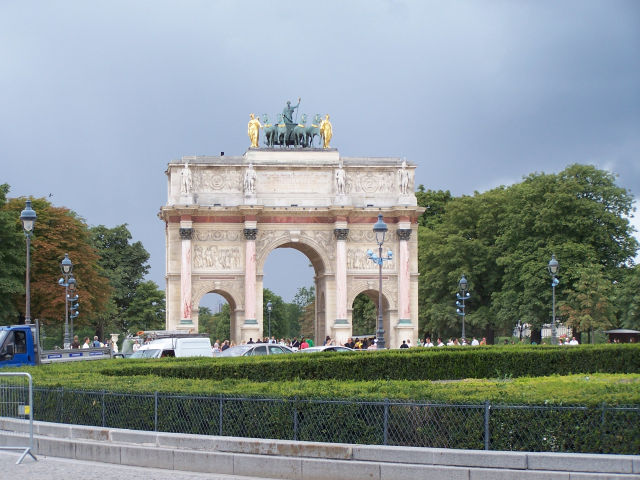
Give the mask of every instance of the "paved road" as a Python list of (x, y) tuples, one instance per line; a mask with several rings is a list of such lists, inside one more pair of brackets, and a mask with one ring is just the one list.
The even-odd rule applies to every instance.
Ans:
[(75, 479), (90, 480), (121, 480), (126, 479), (157, 480), (267, 480), (263, 478), (189, 472), (126, 466), (42, 456), (37, 455), (38, 461), (34, 461), (30, 456), (26, 457), (20, 465), (14, 464), (20, 458), (20, 453), (14, 452), (0, 451), (0, 478), (19, 480), (71, 480)]

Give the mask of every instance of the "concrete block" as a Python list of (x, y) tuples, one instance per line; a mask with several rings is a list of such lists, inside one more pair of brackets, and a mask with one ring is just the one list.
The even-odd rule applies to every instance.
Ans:
[(0, 430), (4, 430), (12, 432), (28, 432), (29, 428), (29, 421), (12, 418), (5, 418), (0, 419)]
[(302, 480), (333, 480), (338, 479), (361, 480), (380, 480), (381, 477), (380, 464), (376, 463), (367, 462), (332, 460), (310, 459), (302, 459)]
[(356, 461), (374, 461), (379, 462), (402, 463), (430, 465), (434, 463), (433, 453), (433, 449), (410, 447), (384, 446), (354, 445), (352, 448), (352, 459)]
[(168, 469), (174, 469), (173, 456), (173, 450), (167, 449), (151, 448), (125, 445), (121, 445), (121, 464), (143, 467), (148, 467)]
[(123, 443), (128, 443), (138, 445), (157, 445), (157, 432), (149, 432), (130, 430), (114, 429), (109, 431), (109, 437), (112, 442)]
[(73, 425), (71, 429), (71, 439), (81, 439), (101, 441), (105, 441), (109, 440), (109, 429), (104, 428), (100, 427), (96, 427)]
[(231, 451), (239, 453), (262, 455), (291, 456), (301, 458), (305, 457), (314, 458), (337, 459), (351, 459), (352, 455), (352, 446), (343, 444), (335, 444), (316, 442), (298, 442), (277, 440), (261, 439), (242, 439), (242, 441), (227, 442), (226, 444), (218, 443), (218, 449), (226, 451)]
[(640, 478), (640, 476), (636, 475), (617, 474), (591, 473), (571, 473), (570, 478), (572, 480), (632, 480), (632, 479), (636, 480)]
[(469, 471), (469, 480), (569, 480), (573, 477), (567, 472), (554, 472), (548, 471), (544, 472), (540, 471), (518, 470), (470, 468)]
[(65, 424), (61, 424), (46, 422), (34, 422), (34, 431), (39, 435), (48, 436), (58, 438), (70, 439), (71, 435), (72, 425)]
[(76, 442), (70, 440), (41, 437), (36, 437), (34, 440), (36, 447), (36, 452), (41, 455), (75, 459), (75, 454)]
[(632, 461), (633, 456), (623, 455), (581, 454), (545, 453), (528, 453), (528, 468), (532, 470), (546, 470), (601, 473), (632, 473), (633, 466)]
[[(22, 433), (4, 432), (0, 434), (0, 446), (20, 447), (24, 446), (25, 448), (29, 443), (29, 436)], [(34, 444), (35, 446), (35, 439)]]
[(116, 464), (121, 464), (121, 447), (118, 445), (111, 445), (103, 443), (85, 442), (78, 441), (76, 444), (76, 459), (83, 460)]
[(234, 455), (229, 453), (220, 453), (197, 451), (174, 451), (174, 469), (180, 471), (188, 471), (209, 473), (222, 474), (233, 474), (234, 466)]
[(165, 433), (156, 433), (156, 442), (159, 447), (168, 448), (198, 450), (211, 452), (216, 451), (216, 441), (214, 438), (200, 435)]
[(465, 468), (441, 466), (419, 465), (381, 464), (381, 480), (469, 480), (469, 469)]
[(233, 457), (234, 464), (233, 475), (256, 476), (292, 480), (300, 480), (302, 477), (302, 471), (301, 460), (292, 458), (273, 456), (248, 455), (234, 454)]
[(632, 469), (633, 473), (637, 473), (640, 474), (640, 456), (634, 456), (632, 462)]
[(433, 463), (437, 465), (479, 467), (517, 469), (527, 469), (527, 454), (520, 452), (512, 452), (473, 450), (445, 449), (433, 449)]

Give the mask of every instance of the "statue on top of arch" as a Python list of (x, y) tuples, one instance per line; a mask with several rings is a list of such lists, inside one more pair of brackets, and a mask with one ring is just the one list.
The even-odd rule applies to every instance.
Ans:
[(297, 105), (293, 105), (288, 100), (281, 113), (275, 116), (277, 122), (271, 125), (268, 114), (263, 114), (262, 123), (251, 114), (248, 129), (248, 134), (251, 141), (251, 148), (259, 148), (259, 130), (263, 130), (264, 136), (263, 143), (268, 148), (280, 147), (285, 148), (331, 148), (329, 144), (332, 136), (332, 127), (327, 113), (324, 117), (316, 113), (308, 126), (307, 122), (308, 116), (302, 113), (299, 120), (297, 110), (302, 102), (299, 96)]

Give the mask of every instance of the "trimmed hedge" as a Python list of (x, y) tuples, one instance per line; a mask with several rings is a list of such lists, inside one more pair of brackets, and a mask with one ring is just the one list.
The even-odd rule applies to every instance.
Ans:
[(235, 396), (195, 396), (156, 394), (128, 394), (37, 388), (34, 393), (34, 415), (36, 420), (167, 432), (277, 439), (293, 439), (306, 441), (472, 449), (483, 449), (487, 439), (491, 450), (503, 450), (640, 454), (640, 407), (613, 407), (602, 405), (596, 407), (528, 406), (493, 404), (443, 404), (393, 401), (373, 402), (347, 400), (337, 401), (298, 399), (243, 398)]
[(452, 380), (470, 378), (510, 378), (515, 377), (605, 373), (640, 373), (640, 345), (588, 345), (570, 347), (524, 346), (505, 347), (499, 346), (475, 348), (465, 347), (395, 350), (376, 352), (333, 353), (301, 355), (281, 355), (270, 357), (213, 358), (177, 359), (170, 362), (122, 362), (101, 369), (101, 374), (117, 376), (154, 375), (164, 377), (217, 380), (230, 379), (246, 379), (254, 382), (302, 380), (343, 380), (362, 381), (385, 380)]

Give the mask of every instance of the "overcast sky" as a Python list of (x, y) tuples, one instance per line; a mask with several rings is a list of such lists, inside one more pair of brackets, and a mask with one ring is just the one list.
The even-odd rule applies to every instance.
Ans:
[[(246, 129), (249, 112), (276, 114), (287, 101), (303, 97), (299, 112), (331, 114), (334, 132), (332, 144), (344, 156), (398, 156), (418, 165), (415, 182), (431, 189), (448, 189), (457, 196), (517, 182), (530, 172), (558, 172), (571, 163), (589, 163), (619, 174), (619, 184), (640, 196), (640, 2), (632, 0), (526, 1), (231, 1), (195, 0), (21, 1), (0, 0), (0, 183), (10, 183), (10, 196), (49, 196), (54, 205), (72, 208), (91, 225), (115, 226), (124, 223), (151, 254), (150, 278), (164, 288), (164, 226), (155, 214), (166, 201), (166, 163), (185, 155), (242, 155), (249, 145)], [(270, 254), (265, 270), (265, 285), (289, 301), (299, 285), (311, 286), (313, 273), (302, 254), (289, 249)], [(277, 275), (283, 262), (290, 265), (286, 279)]]

